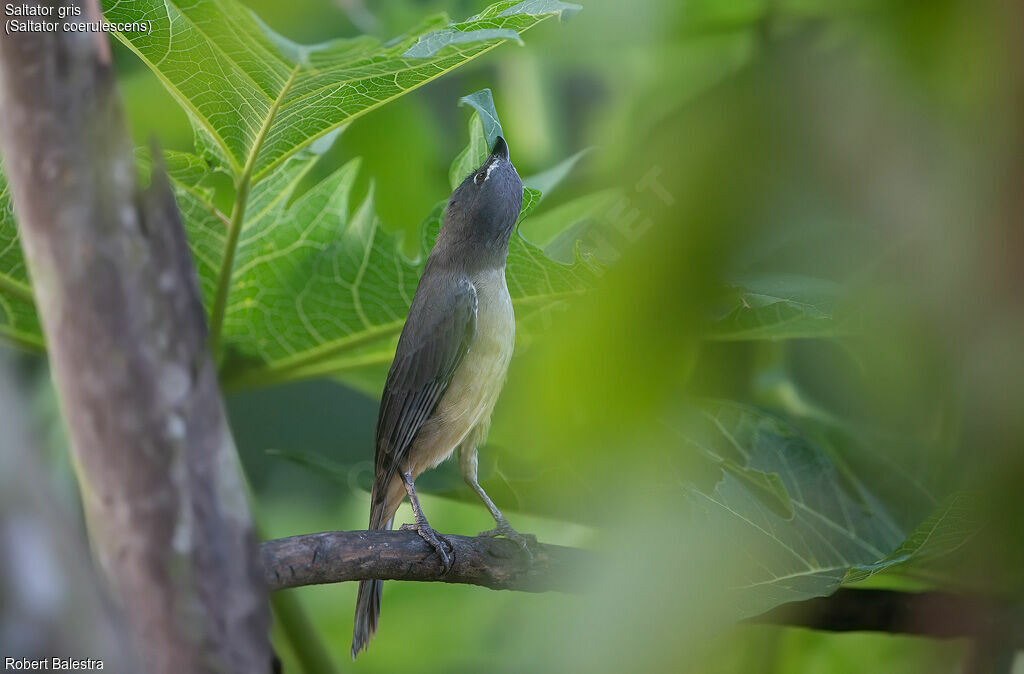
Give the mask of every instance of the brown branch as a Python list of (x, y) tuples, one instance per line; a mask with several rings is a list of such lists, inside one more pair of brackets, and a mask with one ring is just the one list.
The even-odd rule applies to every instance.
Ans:
[(58, 21), (53, 32), (12, 33), (0, 39), (0, 136), (22, 242), (47, 343), (54, 380), (71, 441), (92, 543), (134, 633), (144, 665), (134, 669), (158, 674), (269, 671), (269, 611), (256, 553), (256, 543), (212, 359), (206, 348), (205, 318), (184, 232), (167, 179), (158, 165), (149, 190), (139, 190), (132, 147), (120, 105), (106, 34), (69, 30), (68, 23), (99, 20), (98, 2), (14, 0), (2, 4), (3, 14), (38, 14), (40, 6), (75, 5), (81, 14)]
[[(301, 535), (263, 542), (259, 549), (265, 580), (271, 591), (311, 585), (372, 579), (472, 584), (490, 588), (536, 592), (552, 590), (583, 592), (585, 579), (594, 577), (585, 571), (594, 565), (593, 553), (574, 548), (542, 544), (531, 545), (532, 559), (510, 540), (446, 535), (454, 550), (453, 565), (448, 574), (442, 576), (439, 561), (431, 548), (413, 531), (344, 531)], [(747, 623), (805, 627), (825, 631), (870, 631), (907, 634), (936, 638), (979, 638), (1011, 648), (1024, 648), (1024, 615), (1019, 606), (980, 597), (940, 592), (911, 593), (885, 590), (857, 590), (842, 588), (831, 596), (784, 604), (751, 619)]]
[(445, 535), (453, 548), (452, 568), (443, 576), (438, 559), (430, 546), (413, 531), (343, 531), (310, 534), (263, 542), (259, 549), (267, 585), (274, 590), (310, 585), (369, 579), (424, 581), (470, 584), (491, 588), (537, 592), (550, 590), (583, 591), (581, 581), (591, 563), (591, 553), (573, 548), (542, 544), (531, 544), (532, 559), (515, 543), (502, 539)]
[(991, 641), (1017, 649), (1024, 649), (1024, 614), (1020, 606), (982, 597), (934, 591), (914, 593), (885, 590), (859, 590), (842, 588), (832, 595), (782, 605), (746, 621), (750, 623), (797, 626), (826, 631), (873, 631), (914, 635), (943, 639), (971, 637)]

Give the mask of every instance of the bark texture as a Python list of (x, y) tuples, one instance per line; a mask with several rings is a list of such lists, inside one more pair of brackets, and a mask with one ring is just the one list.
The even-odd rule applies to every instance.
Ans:
[[(170, 187), (159, 166), (147, 191), (138, 190), (133, 151), (119, 102), (105, 34), (66, 31), (64, 23), (99, 19), (97, 2), (84, 2), (80, 16), (60, 21), (56, 32), (8, 34), (0, 38), (0, 137), (22, 241), (48, 346), (52, 371), (74, 451), (92, 545), (137, 637), (146, 672), (261, 672), (270, 669), (268, 604), (249, 513), (212, 360), (206, 347), (205, 319), (184, 234)], [(19, 0), (15, 6), (41, 3)]]
[(554, 545), (536, 544), (531, 546), (532, 558), (513, 542), (502, 539), (448, 535), (443, 536), (452, 545), (452, 566), (447, 574), (442, 574), (439, 560), (433, 549), (414, 531), (390, 531), (373, 530), (316, 533), (263, 542), (260, 548), (265, 580), (271, 591), (308, 585), (371, 579), (426, 581), (472, 584), (490, 588), (539, 592), (548, 590), (583, 591), (582, 582), (589, 577), (586, 571), (591, 564), (591, 554), (582, 550)]

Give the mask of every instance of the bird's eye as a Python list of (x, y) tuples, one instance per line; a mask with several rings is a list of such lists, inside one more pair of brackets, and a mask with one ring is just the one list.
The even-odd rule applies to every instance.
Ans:
[(474, 181), (477, 186), (482, 185), (486, 178), (485, 174), (482, 172), (478, 172), (474, 177)]

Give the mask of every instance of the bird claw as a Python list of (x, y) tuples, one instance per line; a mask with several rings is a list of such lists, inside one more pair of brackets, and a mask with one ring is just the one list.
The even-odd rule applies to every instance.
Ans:
[(518, 532), (506, 523), (500, 523), (493, 529), (478, 533), (477, 537), (501, 537), (515, 542), (527, 555), (532, 564), (534, 557), (529, 545), (537, 545), (538, 543), (536, 536), (532, 534), (522, 534)]
[(454, 553), (454, 549), (450, 542), (425, 523), (407, 524), (402, 524), (399, 529), (404, 531), (413, 530), (430, 545), (438, 556), (441, 563), (441, 572), (444, 576), (450, 571), (452, 564), (451, 558), (445, 548), (446, 544)]

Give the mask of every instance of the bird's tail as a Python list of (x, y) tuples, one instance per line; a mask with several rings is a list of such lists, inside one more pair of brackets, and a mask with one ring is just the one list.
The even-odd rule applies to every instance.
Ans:
[(351, 653), (352, 658), (355, 659), (359, 652), (367, 647), (369, 642), (376, 630), (380, 611), (383, 582), (377, 579), (361, 581), (359, 585), (356, 605), (355, 620)]
[[(360, 581), (357, 595), (351, 656), (354, 660), (360, 651), (367, 648), (369, 642), (376, 630), (380, 612), (383, 581), (376, 579)], [(383, 529), (388, 530), (392, 528), (393, 514), (384, 521), (387, 498), (381, 498), (378, 503), (377, 490), (373, 490), (369, 529)]]

